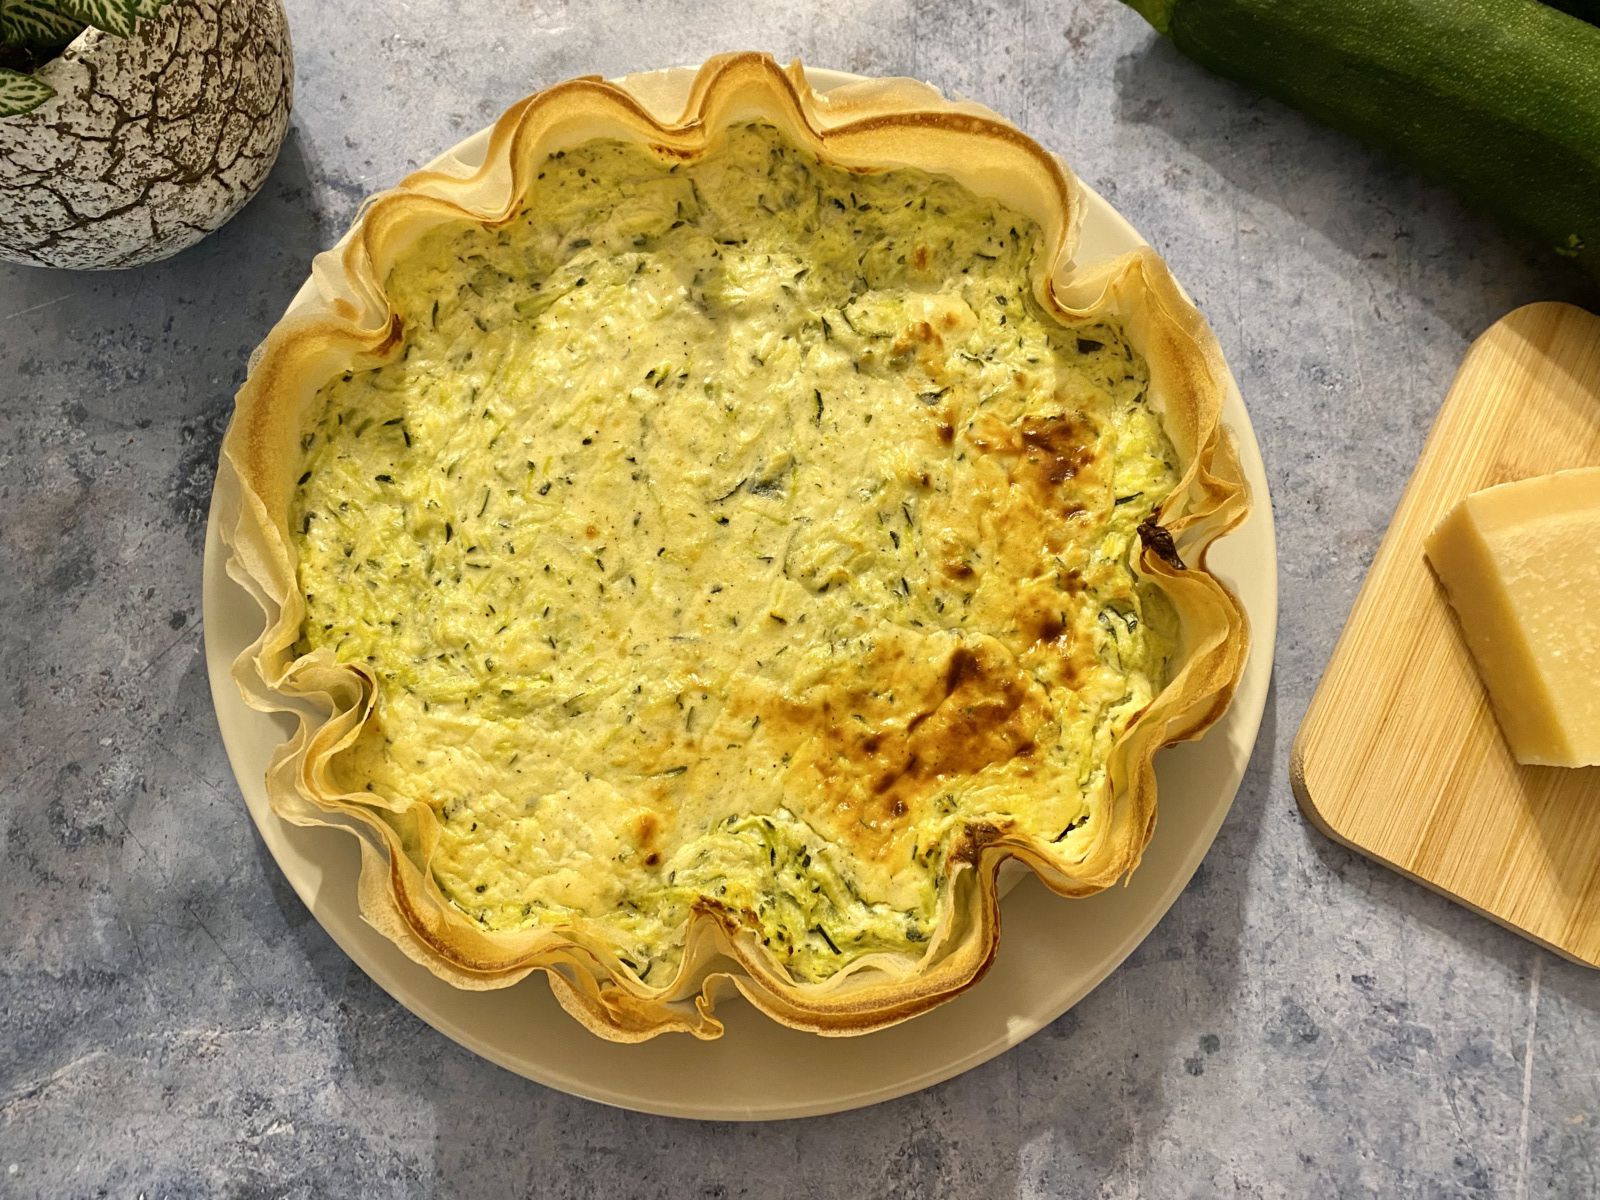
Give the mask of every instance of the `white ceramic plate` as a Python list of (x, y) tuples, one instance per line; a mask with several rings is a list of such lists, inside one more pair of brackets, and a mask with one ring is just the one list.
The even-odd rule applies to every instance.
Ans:
[[(208, 672), (223, 740), (251, 817), (296, 893), (339, 946), (395, 999), (447, 1036), (493, 1062), (545, 1085), (605, 1103), (659, 1114), (725, 1120), (788, 1118), (842, 1111), (903, 1095), (956, 1075), (1004, 1052), (1058, 1017), (1104, 979), (1149, 933), (1195, 872), (1232, 803), (1252, 750), (1267, 695), (1277, 615), (1276, 555), (1267, 481), (1247, 411), (1232, 381), (1224, 415), (1236, 437), (1255, 503), (1248, 522), (1213, 548), (1207, 564), (1235, 589), (1251, 618), (1254, 648), (1230, 710), (1201, 742), (1164, 751), (1157, 757), (1160, 812), (1157, 831), (1130, 883), (1078, 902), (1055, 897), (1030, 876), (1004, 898), (1002, 942), (996, 963), (981, 983), (948, 1005), (899, 1026), (860, 1038), (826, 1039), (781, 1027), (732, 994), (718, 1004), (727, 1032), (714, 1043), (671, 1034), (640, 1045), (614, 1045), (589, 1035), (557, 1006), (541, 973), (500, 992), (459, 992), (411, 961), (361, 920), (356, 905), (358, 851), (352, 838), (336, 830), (299, 828), (282, 822), (268, 808), (263, 779), (271, 753), (293, 730), (289, 720), (246, 707), (229, 674), (230, 665), (260, 630), (259, 608), (228, 576), (215, 520), (208, 526), (203, 574), (203, 611)], [(1078, 260), (1088, 264), (1136, 248), (1144, 239), (1089, 188)], [(488, 136), (482, 130), (435, 162), (481, 163)], [(855, 77), (820, 69), (809, 74), (820, 91)], [(685, 1078), (695, 1080), (693, 1098), (680, 1091)]]

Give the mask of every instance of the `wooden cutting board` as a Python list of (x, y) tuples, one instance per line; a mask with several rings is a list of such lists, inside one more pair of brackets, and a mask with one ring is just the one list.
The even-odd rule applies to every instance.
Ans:
[(1303, 812), (1321, 831), (1572, 959), (1600, 968), (1600, 770), (1522, 767), (1511, 759), (1456, 624), (1422, 552), (1425, 536), (1457, 500), (1480, 488), (1573, 466), (1600, 465), (1600, 318), (1568, 304), (1543, 303), (1517, 309), (1475, 341), (1457, 374), (1292, 748), (1291, 779)]

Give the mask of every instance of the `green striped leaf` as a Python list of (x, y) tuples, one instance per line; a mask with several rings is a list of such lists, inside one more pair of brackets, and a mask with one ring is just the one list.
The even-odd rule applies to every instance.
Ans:
[(47, 84), (31, 75), (8, 69), (0, 68), (0, 117), (18, 115), (32, 110), (54, 95), (54, 90)]
[(160, 10), (170, 4), (173, 0), (134, 0), (134, 8), (136, 16), (143, 18), (150, 18), (156, 16)]
[(62, 12), (59, 5), (48, 0), (0, 0), (0, 41), (14, 45), (49, 47), (64, 45), (84, 29), (86, 22), (75, 20)]
[(137, 0), (56, 0), (61, 10), (88, 24), (112, 34), (125, 37), (133, 33), (137, 11)]

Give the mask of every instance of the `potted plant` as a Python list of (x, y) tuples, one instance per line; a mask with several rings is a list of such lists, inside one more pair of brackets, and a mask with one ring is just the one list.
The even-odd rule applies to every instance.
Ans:
[(279, 0), (0, 0), (0, 259), (37, 265), (84, 268), (125, 267), (160, 259), (191, 245), (233, 216), (263, 184), (285, 136), (292, 97), (293, 68), (287, 21)]

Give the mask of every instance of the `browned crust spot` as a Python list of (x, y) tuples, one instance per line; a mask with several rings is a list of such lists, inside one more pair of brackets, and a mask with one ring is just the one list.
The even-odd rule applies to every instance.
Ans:
[(1138, 532), (1144, 547), (1159, 557), (1170, 566), (1177, 570), (1185, 570), (1185, 566), (1177, 550), (1171, 533), (1157, 522), (1156, 516), (1152, 515), (1139, 525)]
[(984, 850), (1000, 841), (1007, 831), (992, 823), (983, 822), (968, 825), (950, 853), (950, 860), (957, 863), (976, 864)]

